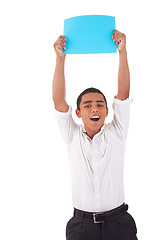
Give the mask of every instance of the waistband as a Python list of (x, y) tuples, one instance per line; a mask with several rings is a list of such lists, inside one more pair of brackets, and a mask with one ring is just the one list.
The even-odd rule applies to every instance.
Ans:
[(101, 223), (105, 221), (109, 220), (127, 211), (128, 209), (128, 205), (124, 203), (122, 205), (118, 207), (108, 211), (102, 212), (88, 212), (77, 209), (74, 206), (74, 216), (75, 216), (82, 219), (87, 219), (93, 221), (95, 223)]

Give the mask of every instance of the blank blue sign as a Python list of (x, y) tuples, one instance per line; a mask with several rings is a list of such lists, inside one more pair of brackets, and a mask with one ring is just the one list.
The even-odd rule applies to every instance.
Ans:
[(117, 51), (117, 47), (116, 42), (113, 42), (113, 40), (112, 35), (115, 29), (115, 17), (111, 16), (103, 15), (82, 15), (84, 16), (80, 16), (69, 18), (64, 20), (64, 31), (63, 35), (67, 38), (66, 45), (66, 50), (63, 50), (62, 53), (67, 54), (77, 54), (110, 53), (116, 53)]

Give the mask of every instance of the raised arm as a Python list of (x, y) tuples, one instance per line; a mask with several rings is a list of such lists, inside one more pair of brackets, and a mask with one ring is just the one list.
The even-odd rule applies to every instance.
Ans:
[(66, 54), (62, 54), (62, 50), (65, 49), (66, 49), (65, 44), (66, 39), (65, 37), (61, 35), (54, 44), (54, 48), (56, 53), (56, 62), (55, 71), (53, 79), (52, 90), (52, 96), (54, 103), (56, 111), (57, 110), (61, 112), (67, 112), (68, 110), (68, 106), (65, 99), (66, 93), (65, 80), (64, 71), (64, 67)]
[(130, 85), (130, 75), (127, 58), (126, 42), (126, 38), (125, 34), (122, 33), (116, 30), (113, 33), (112, 37), (114, 42), (116, 42), (118, 50), (119, 50), (119, 63), (118, 80), (118, 93), (116, 97), (117, 99), (124, 100), (128, 98), (129, 97)]

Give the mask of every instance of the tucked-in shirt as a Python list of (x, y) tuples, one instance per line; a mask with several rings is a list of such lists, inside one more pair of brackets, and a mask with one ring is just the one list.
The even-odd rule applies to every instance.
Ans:
[(88, 136), (84, 127), (82, 124), (77, 124), (72, 117), (72, 108), (69, 104), (69, 108), (67, 112), (60, 112), (54, 108), (55, 114), (59, 128), (68, 150), (71, 173), (73, 206), (78, 209), (90, 212), (101, 212), (110, 210), (119, 206), (125, 202), (124, 195), (124, 185), (123, 178), (124, 162), (126, 139), (128, 130), (130, 106), (132, 99), (128, 98), (125, 100), (119, 100), (114, 97), (112, 106), (114, 114), (111, 123), (104, 123), (100, 130), (92, 139)]

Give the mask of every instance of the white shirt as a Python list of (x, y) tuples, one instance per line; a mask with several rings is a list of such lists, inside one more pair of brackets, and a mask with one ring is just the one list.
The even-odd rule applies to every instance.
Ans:
[(91, 139), (86, 133), (84, 126), (75, 123), (72, 117), (72, 108), (70, 105), (68, 112), (60, 112), (54, 109), (60, 131), (67, 146), (70, 161), (72, 185), (72, 192), (73, 206), (78, 209), (90, 212), (101, 212), (110, 210), (119, 206), (125, 202), (124, 195), (123, 173), (125, 149), (126, 140), (129, 122), (129, 118), (130, 104), (133, 100), (129, 98), (125, 100), (118, 100), (114, 96), (112, 108), (113, 106), (114, 116), (112, 122), (102, 126), (100, 131)]

